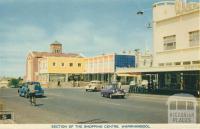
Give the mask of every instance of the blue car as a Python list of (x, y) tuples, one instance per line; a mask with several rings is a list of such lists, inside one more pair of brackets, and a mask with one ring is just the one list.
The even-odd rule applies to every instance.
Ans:
[(29, 85), (35, 85), (34, 89), (37, 91), (35, 93), (36, 97), (40, 97), (44, 96), (44, 90), (41, 86), (39, 82), (27, 82), (25, 83), (21, 86), (20, 87), (18, 90), (18, 92), (19, 96), (20, 96), (24, 97), (29, 98)]
[(125, 91), (123, 89), (117, 88), (119, 87), (115, 84), (112, 84), (105, 87), (105, 88), (101, 90), (101, 96), (104, 97), (110, 97), (108, 98), (119, 97), (124, 98), (125, 96)]

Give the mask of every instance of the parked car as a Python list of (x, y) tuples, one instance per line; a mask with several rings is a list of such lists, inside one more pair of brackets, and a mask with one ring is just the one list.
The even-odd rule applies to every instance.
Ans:
[(122, 89), (118, 88), (118, 85), (116, 84), (112, 84), (105, 87), (105, 88), (101, 90), (101, 96), (104, 97), (110, 97), (108, 98), (118, 97), (118, 96), (122, 98), (126, 97), (125, 96), (125, 91)]
[(148, 87), (148, 80), (142, 80), (141, 85), (141, 86)]
[(19, 87), (18, 92), (19, 96), (23, 97), (27, 97), (28, 93), (27, 95), (28, 89), (28, 87), (25, 83), (23, 84)]
[(18, 90), (19, 97), (20, 96), (22, 96), (28, 98), (29, 96), (29, 87), (30, 85), (34, 85), (35, 91), (36, 89), (35, 95), (38, 96), (44, 96), (44, 90), (41, 86), (39, 82), (27, 82), (25, 83), (21, 86), (20, 87)]
[(102, 89), (103, 85), (101, 81), (92, 81), (85, 87), (86, 91), (100, 91)]

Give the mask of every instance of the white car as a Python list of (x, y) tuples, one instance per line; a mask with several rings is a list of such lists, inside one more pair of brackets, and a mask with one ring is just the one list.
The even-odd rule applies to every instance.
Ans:
[(149, 86), (148, 85), (148, 80), (142, 80), (141, 85), (145, 87)]
[(100, 91), (102, 89), (103, 85), (101, 81), (92, 81), (85, 87), (86, 91)]

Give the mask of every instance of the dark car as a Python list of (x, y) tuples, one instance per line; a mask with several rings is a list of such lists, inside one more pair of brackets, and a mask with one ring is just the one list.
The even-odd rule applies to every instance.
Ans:
[(27, 82), (25, 83), (21, 86), (20, 87), (18, 90), (19, 97), (20, 96), (22, 96), (28, 98), (29, 96), (29, 85), (34, 85), (35, 87), (34, 88), (36, 92), (35, 93), (36, 96), (44, 96), (44, 90), (41, 86), (39, 82)]
[(119, 97), (124, 98), (125, 96), (125, 91), (122, 89), (118, 88), (117, 84), (112, 84), (105, 87), (105, 88), (101, 90), (101, 96), (104, 97), (110, 97), (108, 98)]

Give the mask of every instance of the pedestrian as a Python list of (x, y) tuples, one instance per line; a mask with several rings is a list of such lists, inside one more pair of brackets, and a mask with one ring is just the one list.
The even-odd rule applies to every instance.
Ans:
[[(35, 84), (31, 84), (27, 86), (29, 87), (28, 88), (29, 96), (31, 104), (32, 104), (33, 100), (37, 101), (36, 100), (35, 93), (36, 92), (35, 88)], [(36, 103), (35, 102), (35, 104), (36, 104)]]

